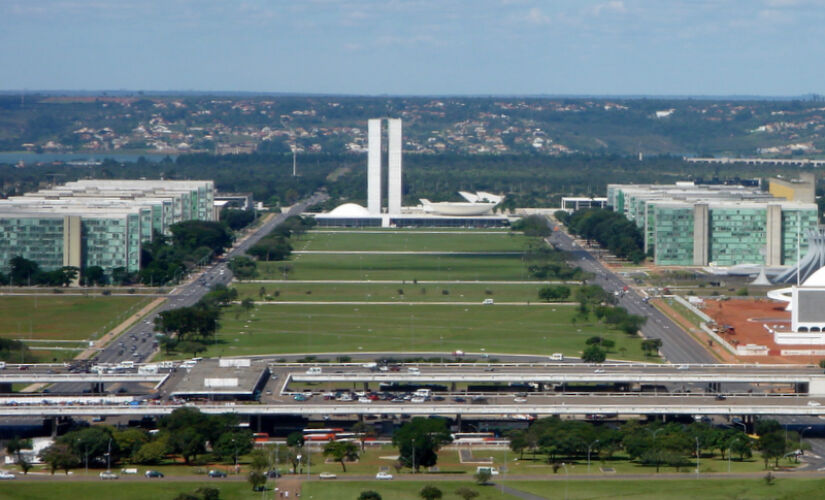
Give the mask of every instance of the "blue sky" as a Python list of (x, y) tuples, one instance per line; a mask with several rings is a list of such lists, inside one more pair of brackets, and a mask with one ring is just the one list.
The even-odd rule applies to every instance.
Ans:
[(505, 94), (794, 95), (825, 91), (825, 0), (269, 0), (0, 0), (0, 90), (39, 89), (221, 90), (367, 94)]

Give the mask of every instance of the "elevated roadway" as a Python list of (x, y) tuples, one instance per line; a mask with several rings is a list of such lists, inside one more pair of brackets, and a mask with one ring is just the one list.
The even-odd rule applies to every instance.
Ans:
[[(515, 402), (512, 397), (488, 397), (483, 404), (459, 403), (452, 401), (402, 404), (385, 402), (362, 403), (316, 400), (267, 404), (213, 404), (191, 405), (208, 414), (231, 413), (244, 416), (268, 415), (293, 416), (352, 415), (461, 415), (465, 417), (479, 415), (496, 416), (519, 415), (543, 416), (548, 415), (709, 415), (733, 416), (754, 415), (803, 415), (825, 418), (825, 398), (812, 398), (797, 396), (733, 396), (721, 401), (709, 396), (621, 394), (623, 395), (566, 395), (530, 396), (523, 402)], [(33, 405), (0, 406), (0, 417), (40, 417), (44, 418), (86, 416), (155, 416), (166, 415), (183, 406), (178, 404), (155, 405), (151, 404), (91, 405)]]
[(780, 365), (661, 365), (615, 364), (601, 365), (561, 363), (557, 364), (526, 364), (490, 365), (469, 364), (417, 366), (412, 373), (407, 366), (396, 372), (377, 372), (358, 366), (323, 366), (320, 373), (309, 373), (305, 370), (296, 371), (295, 367), (270, 365), (273, 374), (286, 380), (315, 383), (323, 382), (336, 383), (400, 383), (417, 384), (440, 383), (537, 383), (556, 384), (571, 383), (684, 384), (697, 383), (718, 385), (724, 383), (765, 384), (805, 384), (800, 392), (825, 395), (825, 374), (822, 369), (806, 366)]

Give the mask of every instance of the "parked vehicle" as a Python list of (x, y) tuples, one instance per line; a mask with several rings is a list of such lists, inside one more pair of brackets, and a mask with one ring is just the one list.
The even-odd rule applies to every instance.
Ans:
[(218, 470), (213, 469), (208, 472), (208, 476), (212, 478), (224, 478), (228, 476), (225, 472)]
[(154, 470), (148, 470), (143, 474), (148, 478), (163, 478), (164, 474), (158, 471)]
[(319, 474), (319, 478), (323, 480), (336, 479), (337, 475), (333, 473), (329, 472), (323, 472)]
[(378, 472), (376, 475), (376, 479), (379, 480), (391, 480), (393, 479), (393, 475), (387, 472)]
[(120, 478), (117, 474), (110, 471), (104, 471), (99, 473), (99, 475), (100, 479), (107, 480), (115, 480)]

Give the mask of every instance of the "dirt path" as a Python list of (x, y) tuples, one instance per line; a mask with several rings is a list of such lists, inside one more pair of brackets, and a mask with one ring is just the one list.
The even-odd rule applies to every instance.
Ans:
[(85, 350), (75, 358), (80, 360), (90, 358), (101, 348), (108, 344), (111, 340), (115, 338), (131, 326), (141, 318), (163, 303), (167, 297), (161, 297), (154, 300), (135, 313), (104, 335), (94, 343), (95, 347), (91, 347)]

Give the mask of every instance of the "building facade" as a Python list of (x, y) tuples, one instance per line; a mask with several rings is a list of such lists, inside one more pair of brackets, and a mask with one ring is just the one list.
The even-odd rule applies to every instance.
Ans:
[(754, 264), (773, 266), (791, 265), (796, 262), (798, 253), (806, 251), (808, 231), (818, 227), (817, 206), (813, 203), (786, 200), (757, 189), (740, 186), (694, 185), (690, 183), (678, 183), (674, 185), (608, 185), (608, 207), (622, 213), (643, 231), (645, 252), (653, 255), (655, 263), (659, 265), (692, 266)]
[(214, 185), (212, 181), (82, 180), (0, 201), (0, 271), (8, 273), (10, 260), (17, 255), (37, 262), (43, 270), (51, 270), (66, 266), (73, 266), (82, 269), (93, 266), (101, 266), (109, 275), (113, 269), (124, 268), (131, 273), (140, 269), (140, 244), (145, 241), (151, 241), (155, 232), (169, 236), (171, 224), (189, 220), (214, 220)]

